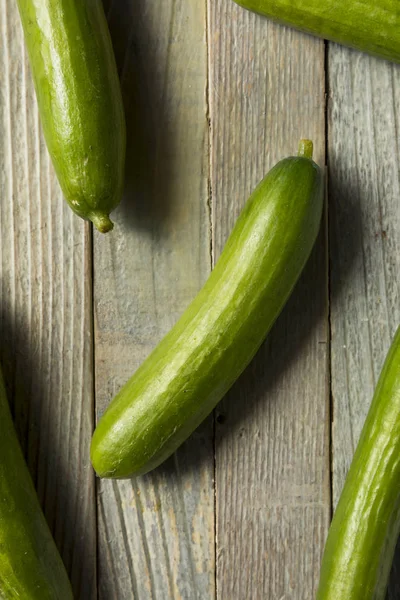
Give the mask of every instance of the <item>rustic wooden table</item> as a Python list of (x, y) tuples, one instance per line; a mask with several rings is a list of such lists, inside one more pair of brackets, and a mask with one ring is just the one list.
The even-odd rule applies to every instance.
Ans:
[[(0, 97), (1, 357), (20, 438), (43, 506), (79, 600), (181, 599), (230, 600), (310, 600), (314, 599), (323, 543), (386, 352), (400, 318), (400, 180), (399, 176), (400, 68), (279, 26), (237, 7), (231, 0), (125, 0), (106, 3), (125, 98), (128, 126), (127, 187), (114, 232), (103, 237), (73, 215), (64, 203), (45, 148), (15, 0), (0, 0)], [(168, 462), (152, 474), (129, 482), (95, 481), (89, 462), (89, 443), (95, 421), (115, 393), (179, 316), (207, 277), (249, 193), (274, 162), (296, 151), (300, 137), (313, 138), (317, 163), (328, 166), (328, 208), (322, 233), (299, 285), (257, 357), (214, 414)], [(400, 599), (400, 577), (394, 571), (389, 596)]]

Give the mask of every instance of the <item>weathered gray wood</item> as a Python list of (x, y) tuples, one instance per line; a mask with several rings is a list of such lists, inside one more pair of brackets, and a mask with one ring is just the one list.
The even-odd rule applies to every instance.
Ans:
[[(210, 271), (208, 188), (208, 131), (206, 103), (207, 66), (205, 4), (203, 0), (181, 3), (170, 0), (129, 0), (106, 4), (117, 60), (121, 70), (128, 124), (127, 188), (123, 203), (115, 215), (116, 227), (111, 235), (94, 237), (95, 311), (95, 358), (97, 414), (101, 414), (113, 396), (177, 319), (198, 290)], [(214, 558), (213, 423), (211, 418), (166, 464), (148, 476), (131, 481), (99, 483), (98, 505), (99, 523), (99, 582), (101, 599), (213, 599), (215, 585)]]
[[(111, 235), (95, 237), (96, 394), (98, 414), (186, 307), (209, 273), (212, 253), (216, 260), (247, 196), (269, 167), (282, 157), (295, 151), (299, 137), (312, 137), (316, 145), (316, 161), (324, 164), (324, 43), (248, 14), (227, 0), (208, 2), (208, 37), (204, 2), (197, 0), (182, 5), (171, 0), (105, 1), (122, 76), (129, 129), (126, 194)], [(134, 481), (98, 483), (100, 599), (213, 598), (224, 599), (313, 599), (329, 517), (329, 410), (325, 242), (322, 234), (301, 282), (257, 358), (218, 409), (216, 423), (216, 481), (217, 533), (214, 529), (213, 421), (209, 419), (168, 463), (153, 474)], [(0, 0), (0, 266), (0, 355), (20, 437), (44, 509), (72, 579), (77, 598), (96, 598), (96, 517), (93, 478), (87, 459), (92, 426), (91, 245), (89, 228), (72, 215), (62, 198), (44, 145), (16, 7), (11, 1)], [(390, 340), (400, 320), (399, 282), (400, 252), (399, 164), (400, 68), (331, 44), (329, 58), (329, 162), (333, 428), (333, 502), (337, 502)], [(389, 597), (399, 598), (400, 577), (394, 568)], [(208, 203), (208, 178), (211, 165), (212, 223)], [(211, 128), (211, 156), (208, 152), (208, 116)]]
[[(331, 44), (329, 52), (329, 123), (330, 223), (332, 360), (333, 434), (333, 501), (336, 506), (371, 400), (377, 380), (392, 338), (400, 321), (400, 180), (399, 176), (400, 88), (400, 67)], [(391, 597), (397, 599), (400, 579), (397, 575), (397, 583), (393, 580)]]
[(17, 429), (42, 505), (71, 578), (76, 599), (96, 598), (96, 530), (94, 480), (89, 461), (89, 444), (94, 420), (93, 397), (91, 269), (91, 245), (89, 227), (71, 213), (63, 200), (51, 166), (41, 133), (33, 86), (30, 75), (16, 3), (8, 0), (0, 0), (0, 226), (1, 235), (0, 256), (0, 338), (1, 360), (15, 416)]
[[(217, 542), (217, 597), (225, 600), (310, 599), (314, 597), (322, 549), (328, 527), (330, 510), (329, 467), (329, 394), (327, 378), (328, 339), (327, 286), (324, 238), (322, 234), (305, 273), (269, 338), (250, 367), (218, 409), (216, 462)], [(315, 141), (315, 160), (324, 166), (324, 43), (273, 24), (258, 16), (243, 11), (232, 2), (218, 0), (209, 3), (211, 162), (213, 225), (216, 259), (247, 197), (264, 174), (277, 160), (296, 152), (299, 139), (307, 136)]]

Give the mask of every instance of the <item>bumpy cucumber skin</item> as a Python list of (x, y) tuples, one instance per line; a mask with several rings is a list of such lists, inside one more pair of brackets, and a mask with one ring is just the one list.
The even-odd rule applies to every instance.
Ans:
[(99, 230), (105, 232), (113, 227), (108, 217), (120, 201), (123, 189), (126, 139), (125, 120), (120, 85), (110, 37), (101, 0), (18, 0), (18, 4), (36, 90), (42, 125), (46, 141), (62, 190), (72, 210), (82, 218), (92, 220)]
[(234, 0), (238, 4), (247, 9), (264, 15), (276, 21), (328, 40), (340, 43), (388, 60), (400, 63), (400, 5), (398, 0), (306, 0), (240, 0)]
[(381, 600), (385, 598), (387, 585), (396, 545), (400, 531), (400, 327), (393, 341), (378, 382), (372, 403), (331, 524), (323, 556), (317, 600)]
[(14, 428), (7, 401), (3, 379), (0, 371), (0, 599), (5, 600), (73, 600), (72, 592), (65, 569), (39, 504)]
[(322, 172), (313, 161), (303, 157), (292, 157), (279, 162), (259, 185), (245, 206), (212, 273), (203, 288), (177, 323), (117, 395), (99, 422), (92, 441), (91, 457), (94, 468), (100, 477), (124, 478), (148, 472), (169, 457), (215, 407), (253, 357), (287, 300), (308, 258), (319, 229), (323, 203)]

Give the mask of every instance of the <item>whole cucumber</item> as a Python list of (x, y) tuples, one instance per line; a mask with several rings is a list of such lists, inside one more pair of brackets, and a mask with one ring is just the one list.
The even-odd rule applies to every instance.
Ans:
[(264, 15), (276, 21), (328, 40), (340, 43), (394, 62), (400, 62), (400, 3), (396, 0), (306, 0), (240, 0), (235, 0), (240, 6)]
[(172, 454), (214, 408), (251, 360), (286, 302), (309, 256), (319, 229), (323, 203), (323, 177), (320, 169), (312, 160), (312, 143), (304, 140), (300, 145), (299, 156), (287, 158), (276, 165), (259, 185), (246, 204), (209, 279), (181, 318), (117, 395), (100, 421), (94, 434), (91, 447), (92, 464), (100, 477), (122, 478), (144, 473), (156, 467)]
[(400, 531), (400, 326), (393, 341), (381, 373), (369, 411), (330, 528), (323, 556), (317, 600), (384, 600), (396, 544)]
[(108, 232), (113, 226), (109, 216), (111, 211), (119, 204), (123, 189), (126, 137), (124, 113), (120, 85), (110, 37), (101, 0), (17, 0), (18, 4), (35, 85), (42, 125), (48, 149), (64, 195), (73, 211), (81, 217), (92, 221), (99, 231)]
[(73, 595), (65, 569), (43, 514), (15, 432), (8, 405), (2, 374), (0, 371), (0, 597), (4, 600), (73, 600)]

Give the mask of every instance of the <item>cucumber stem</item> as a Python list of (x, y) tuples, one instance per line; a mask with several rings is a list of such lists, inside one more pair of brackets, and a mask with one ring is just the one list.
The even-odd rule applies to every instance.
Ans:
[(310, 159), (312, 159), (313, 155), (313, 142), (310, 140), (306, 139), (302, 139), (299, 144), (298, 155), (300, 157), (304, 157)]
[(106, 233), (112, 230), (114, 226), (113, 222), (110, 220), (109, 216), (105, 213), (94, 212), (89, 215), (89, 218), (93, 223), (99, 232)]

